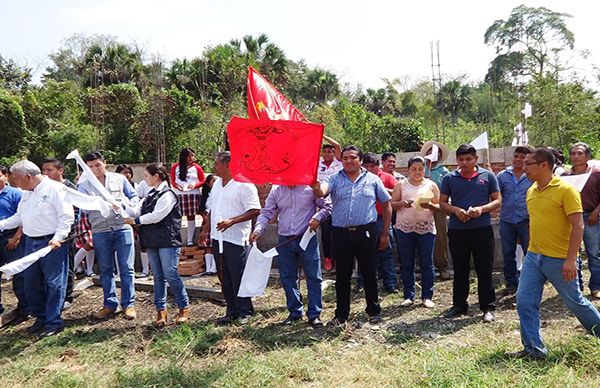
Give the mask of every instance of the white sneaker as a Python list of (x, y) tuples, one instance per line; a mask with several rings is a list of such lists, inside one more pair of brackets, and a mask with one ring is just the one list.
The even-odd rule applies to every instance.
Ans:
[(413, 305), (414, 303), (414, 301), (410, 299), (406, 299), (399, 305), (402, 307), (408, 307)]
[(422, 303), (423, 303), (423, 306), (427, 308), (431, 308), (435, 307), (435, 303), (430, 299), (424, 299)]

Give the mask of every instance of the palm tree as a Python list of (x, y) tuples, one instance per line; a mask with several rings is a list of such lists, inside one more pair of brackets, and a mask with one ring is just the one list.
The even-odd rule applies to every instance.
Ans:
[(445, 114), (449, 114), (453, 125), (457, 125), (458, 114), (466, 109), (470, 105), (471, 99), (470, 101), (471, 88), (467, 85), (462, 84), (458, 79), (445, 83), (437, 94), (437, 108)]

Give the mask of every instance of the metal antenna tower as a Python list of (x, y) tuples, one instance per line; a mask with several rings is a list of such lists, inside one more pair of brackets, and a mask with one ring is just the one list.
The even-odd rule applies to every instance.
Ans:
[(100, 65), (94, 58), (94, 60), (90, 74), (90, 86), (92, 90), (90, 92), (90, 121), (98, 133), (104, 125), (104, 101), (102, 96), (96, 89), (103, 84), (103, 79), (102, 72), (100, 69)]
[[(441, 71), (440, 58), (440, 42), (439, 40), (435, 42), (435, 48), (434, 46), (434, 42), (430, 40), (431, 67), (432, 74), (433, 96), (436, 100), (436, 93), (441, 91), (442, 85)], [(438, 108), (437, 105), (435, 110), (436, 114), (435, 120), (436, 132), (436, 139), (439, 139), (438, 114), (441, 118), (441, 128), (442, 142), (445, 142), (445, 133), (444, 118), (443, 114), (438, 112)], [(437, 65), (435, 63), (434, 58), (437, 57)], [(437, 66), (437, 78), (436, 75), (436, 67)]]

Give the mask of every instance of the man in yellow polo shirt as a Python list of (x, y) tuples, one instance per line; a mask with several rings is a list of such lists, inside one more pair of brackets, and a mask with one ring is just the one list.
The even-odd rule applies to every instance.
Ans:
[(544, 146), (527, 155), (525, 170), (528, 178), (534, 182), (528, 191), (526, 200), (530, 219), (530, 242), (527, 254), (523, 262), (517, 294), (517, 310), (520, 319), (523, 350), (508, 355), (514, 357), (545, 358), (548, 352), (541, 338), (540, 305), (545, 282), (549, 281), (555, 288), (569, 309), (589, 332), (600, 337), (600, 314), (593, 304), (582, 296), (577, 279), (577, 254), (582, 241), (584, 228), (580, 195), (572, 185), (553, 175), (554, 154)]

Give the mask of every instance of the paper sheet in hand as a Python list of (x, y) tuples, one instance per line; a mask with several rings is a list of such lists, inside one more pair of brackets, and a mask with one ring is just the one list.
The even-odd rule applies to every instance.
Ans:
[(591, 174), (589, 173), (585, 174), (571, 175), (565, 176), (561, 176), (560, 178), (567, 182), (571, 184), (576, 188), (578, 192), (582, 191), (585, 185)]
[(434, 197), (434, 193), (430, 190), (420, 196), (416, 198), (415, 205), (416, 209), (420, 211), (425, 210), (421, 205), (422, 204), (426, 204), (430, 202)]
[(272, 249), (264, 253), (259, 250), (255, 244), (253, 244), (250, 251), (242, 277), (238, 295), (238, 297), (250, 297), (263, 295), (268, 282), (273, 257), (277, 255), (276, 249)]
[(311, 231), (310, 227), (309, 226), (303, 235), (299, 244), (300, 248), (305, 251), (309, 243), (312, 238), (316, 233), (316, 231)]
[(52, 248), (49, 246), (47, 246), (26, 256), (22, 258), (9, 263), (1, 267), (0, 268), (0, 272), (1, 272), (8, 276), (12, 276), (21, 272), (26, 269), (38, 260), (43, 257), (49, 254)]

